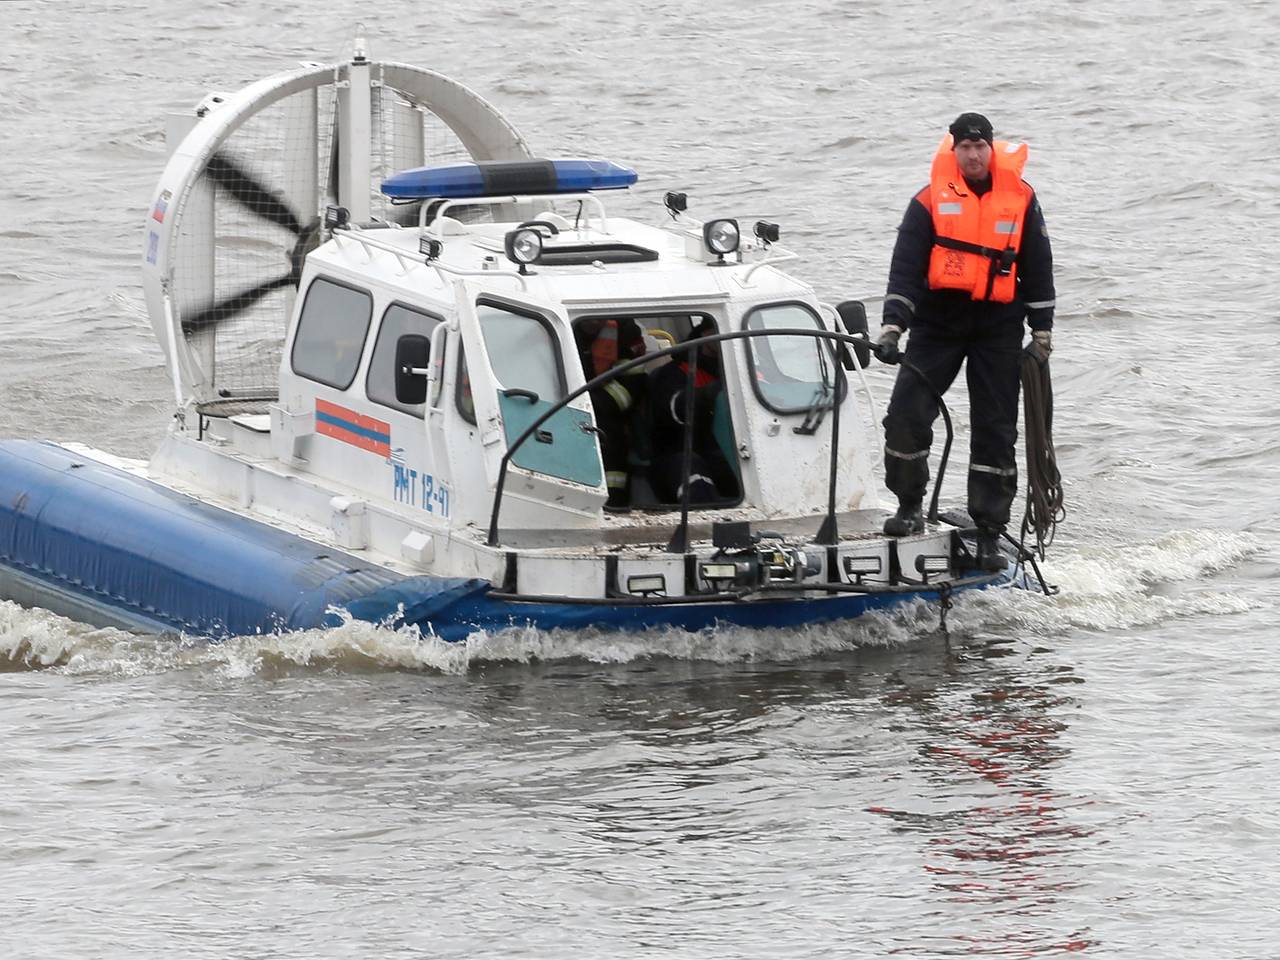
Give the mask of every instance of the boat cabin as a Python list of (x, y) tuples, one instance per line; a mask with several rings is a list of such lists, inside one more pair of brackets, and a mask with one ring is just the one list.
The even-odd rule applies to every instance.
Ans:
[[(758, 517), (821, 514), (828, 501), (827, 469), (838, 357), (828, 341), (792, 336), (711, 341), (678, 353), (679, 345), (733, 331), (826, 330), (835, 321), (807, 286), (775, 269), (767, 242), (741, 239), (720, 253), (704, 228), (679, 213), (659, 227), (608, 215), (597, 194), (571, 186), (554, 192), (539, 184), (545, 163), (501, 164), (510, 195), (494, 196), (488, 183), (441, 198), (458, 170), (412, 171), (416, 184), (394, 177), (384, 191), (420, 191), (420, 226), (344, 223), (343, 211), (332, 211), (332, 238), (308, 255), (282, 354), (279, 397), (271, 425), (271, 450), (293, 468), (332, 479), (359, 495), (393, 502), (436, 527), (487, 529), (505, 465), (501, 527), (532, 531), (646, 524), (646, 515), (682, 508), (688, 385), (693, 383), (688, 509)], [(867, 466), (858, 415), (843, 417), (838, 503), (856, 507), (866, 491)], [(482, 210), (518, 209), (519, 220), (469, 223), (462, 218)], [(584, 385), (628, 361), (630, 369), (591, 390)], [(636, 175), (615, 165), (594, 162), (616, 181)], [(552, 411), (528, 439), (515, 446), (531, 423)]]

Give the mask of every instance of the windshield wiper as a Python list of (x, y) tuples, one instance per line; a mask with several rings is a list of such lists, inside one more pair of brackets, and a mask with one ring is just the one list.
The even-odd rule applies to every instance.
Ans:
[(830, 382), (830, 371), (827, 360), (821, 345), (816, 345), (817, 357), (821, 374), (821, 381), (812, 401), (806, 409), (805, 421), (793, 429), (794, 433), (802, 435), (813, 435), (821, 425), (828, 409), (835, 404), (827, 402), (833, 393)]
[(792, 429), (794, 433), (802, 435), (814, 435), (819, 428), (832, 404), (828, 403), (828, 398), (832, 396), (832, 391), (824, 381), (816, 392), (814, 398), (806, 409), (806, 414), (802, 423)]

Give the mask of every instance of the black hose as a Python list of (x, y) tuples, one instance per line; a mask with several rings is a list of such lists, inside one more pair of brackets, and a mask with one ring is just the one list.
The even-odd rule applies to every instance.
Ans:
[(919, 380), (932, 394), (938, 405), (945, 427), (945, 438), (943, 450), (936, 475), (927, 518), (930, 523), (936, 523), (939, 515), (938, 510), (939, 499), (953, 441), (954, 432), (951, 418), (942, 393), (925, 375), (918, 367), (906, 360), (904, 356), (900, 356), (896, 362), (916, 376)]
[(1028, 352), (1023, 353), (1020, 370), (1023, 392), (1027, 486), (1027, 496), (1021, 536), (1024, 545), (1029, 532), (1035, 532), (1036, 554), (1043, 560), (1047, 546), (1052, 544), (1056, 531), (1056, 525), (1066, 517), (1060, 474), (1057, 465), (1052, 434), (1053, 398), (1049, 364), (1042, 364)]

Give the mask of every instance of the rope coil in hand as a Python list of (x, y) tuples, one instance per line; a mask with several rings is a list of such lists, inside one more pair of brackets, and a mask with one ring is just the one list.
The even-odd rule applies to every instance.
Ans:
[(1048, 362), (1042, 364), (1028, 352), (1023, 353), (1020, 372), (1023, 392), (1027, 486), (1026, 508), (1022, 524), (1022, 539), (1024, 543), (1028, 532), (1035, 531), (1036, 553), (1043, 561), (1046, 548), (1053, 543), (1057, 524), (1066, 518), (1061, 478), (1057, 465), (1052, 434), (1053, 406), (1052, 387)]

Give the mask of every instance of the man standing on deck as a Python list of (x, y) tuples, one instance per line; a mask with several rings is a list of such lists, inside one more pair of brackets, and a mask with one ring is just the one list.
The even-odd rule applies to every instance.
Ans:
[[(948, 389), (965, 360), (972, 427), (967, 507), (978, 530), (978, 565), (987, 571), (1006, 566), (998, 545), (1017, 491), (1016, 444), (1023, 321), (1030, 326), (1032, 338), (1026, 349), (1041, 364), (1048, 363), (1055, 298), (1049, 237), (1035, 193), (1021, 177), (1027, 154), (1026, 145), (994, 141), (992, 125), (982, 114), (963, 113), (952, 123), (933, 161), (930, 182), (911, 200), (899, 229), (891, 264), (881, 334), (874, 351), (882, 363), (898, 363), (901, 333), (911, 330), (905, 356), (940, 394)], [(885, 522), (885, 534), (901, 536), (923, 531), (922, 504), (929, 480), (928, 460), (938, 406), (933, 390), (912, 371), (900, 369), (884, 421), (886, 484), (898, 499), (897, 513)]]

